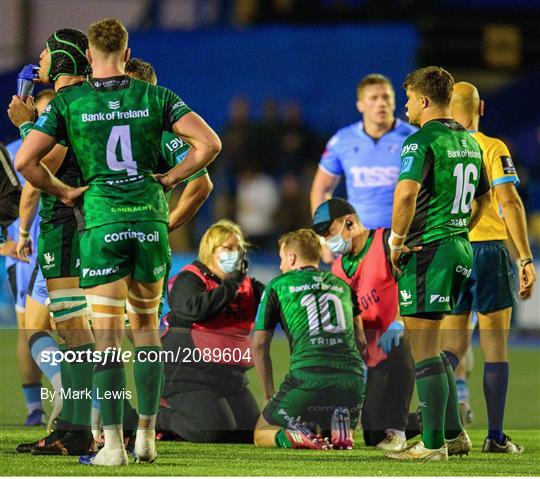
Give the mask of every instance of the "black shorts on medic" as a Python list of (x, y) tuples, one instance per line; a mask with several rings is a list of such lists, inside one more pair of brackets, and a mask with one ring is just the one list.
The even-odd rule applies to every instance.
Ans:
[(488, 241), (472, 242), (473, 254), (473, 263), (472, 274), (462, 289), (458, 300), (451, 314), (463, 314), (472, 311), (483, 313), (487, 313), (513, 307), (517, 301), (515, 292), (516, 282), (511, 260), (507, 248), (502, 240)]

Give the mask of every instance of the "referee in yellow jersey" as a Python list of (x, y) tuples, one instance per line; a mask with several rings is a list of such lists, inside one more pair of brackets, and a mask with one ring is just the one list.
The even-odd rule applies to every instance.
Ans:
[(503, 431), (503, 421), (509, 373), (507, 350), (508, 334), (512, 309), (516, 303), (515, 278), (510, 258), (504, 242), (507, 238), (507, 230), (515, 244), (520, 258), (518, 293), (523, 300), (531, 295), (536, 278), (532, 255), (528, 240), (525, 210), (516, 188), (519, 180), (508, 149), (501, 140), (489, 137), (478, 131), (479, 119), (483, 115), (484, 105), (475, 86), (465, 82), (455, 84), (451, 104), (451, 115), (468, 130), (480, 145), (491, 186), (491, 202), (476, 226), (470, 231), (469, 235), (473, 250), (473, 268), (468, 282), (463, 289), (452, 313), (445, 318), (442, 327), (444, 331), (442, 348), (455, 369), (470, 344), (470, 335), (464, 332), (468, 330), (471, 311), (477, 312), (480, 331), (480, 342), (484, 357), (484, 371), (483, 384), (488, 416), (488, 433), (482, 452), (523, 453), (523, 447), (513, 443)]

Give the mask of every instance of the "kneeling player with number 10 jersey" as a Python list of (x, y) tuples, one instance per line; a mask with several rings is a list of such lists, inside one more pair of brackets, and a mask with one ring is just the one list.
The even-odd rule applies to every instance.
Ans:
[[(266, 288), (257, 315), (253, 340), (254, 359), (267, 403), (256, 427), (254, 441), (257, 447), (283, 447), (325, 449), (329, 447), (327, 441), (313, 431), (319, 427), (323, 432), (331, 430), (333, 447), (351, 448), (353, 444), (351, 429), (357, 425), (363, 387), (362, 362), (358, 348), (364, 350), (365, 340), (356, 296), (347, 283), (328, 272), (319, 269), (321, 247), (318, 236), (311, 230), (303, 229), (285, 235), (279, 240), (282, 274), (270, 282)], [(272, 368), (269, 352), (270, 343), (277, 324), (281, 324), (289, 339), (291, 355), (289, 372), (278, 391), (274, 391)]]

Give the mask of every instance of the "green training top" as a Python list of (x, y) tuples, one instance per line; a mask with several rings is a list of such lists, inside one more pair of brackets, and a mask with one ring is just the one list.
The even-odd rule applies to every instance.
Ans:
[(360, 314), (355, 294), (345, 282), (329, 272), (310, 267), (287, 272), (273, 279), (266, 287), (258, 310), (254, 330), (273, 330), (279, 322), (288, 336), (291, 354), (290, 370), (309, 367), (320, 367), (333, 368), (357, 373), (361, 372), (362, 361), (356, 346), (353, 318)]
[(467, 235), (473, 199), (489, 191), (489, 184), (482, 158), (482, 152), (476, 140), (459, 124), (451, 119), (442, 119), (428, 121), (422, 128), (410, 136), (404, 143), (401, 154), (401, 171), (398, 181), (412, 180), (422, 184), (418, 195), (415, 214), (405, 243), (410, 246), (428, 243), (447, 237), (457, 235)]
[(180, 98), (168, 89), (125, 76), (120, 76), (102, 79), (92, 79), (80, 85), (69, 89), (51, 101), (33, 128), (55, 138), (57, 142), (66, 140), (74, 155), (81, 174), (82, 184), (91, 186), (84, 194), (83, 204), (84, 228), (90, 228), (121, 221), (155, 221), (168, 222), (168, 204), (162, 186), (153, 176), (161, 156), (161, 140), (163, 131), (171, 131), (174, 123), (184, 115), (191, 111)]

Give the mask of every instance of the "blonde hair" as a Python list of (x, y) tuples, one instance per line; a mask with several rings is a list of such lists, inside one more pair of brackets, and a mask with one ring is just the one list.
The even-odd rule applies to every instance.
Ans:
[(208, 267), (212, 262), (214, 253), (217, 248), (225, 243), (231, 235), (238, 235), (240, 242), (241, 249), (247, 249), (248, 244), (245, 240), (243, 233), (239, 226), (231, 221), (227, 220), (220, 220), (209, 227), (201, 239), (199, 249), (199, 260)]
[(319, 262), (321, 257), (321, 242), (319, 237), (312, 229), (303, 228), (285, 234), (280, 237), (278, 241), (279, 247), (285, 250), (292, 250), (296, 253), (303, 259), (310, 262)]
[(105, 19), (91, 25), (88, 34), (89, 45), (104, 53), (122, 52), (126, 50), (128, 42), (128, 33), (124, 25), (118, 19)]
[(381, 74), (374, 73), (364, 76), (357, 86), (357, 98), (361, 99), (364, 90), (367, 86), (376, 85), (387, 85), (391, 90), (394, 94), (394, 89), (388, 77)]

